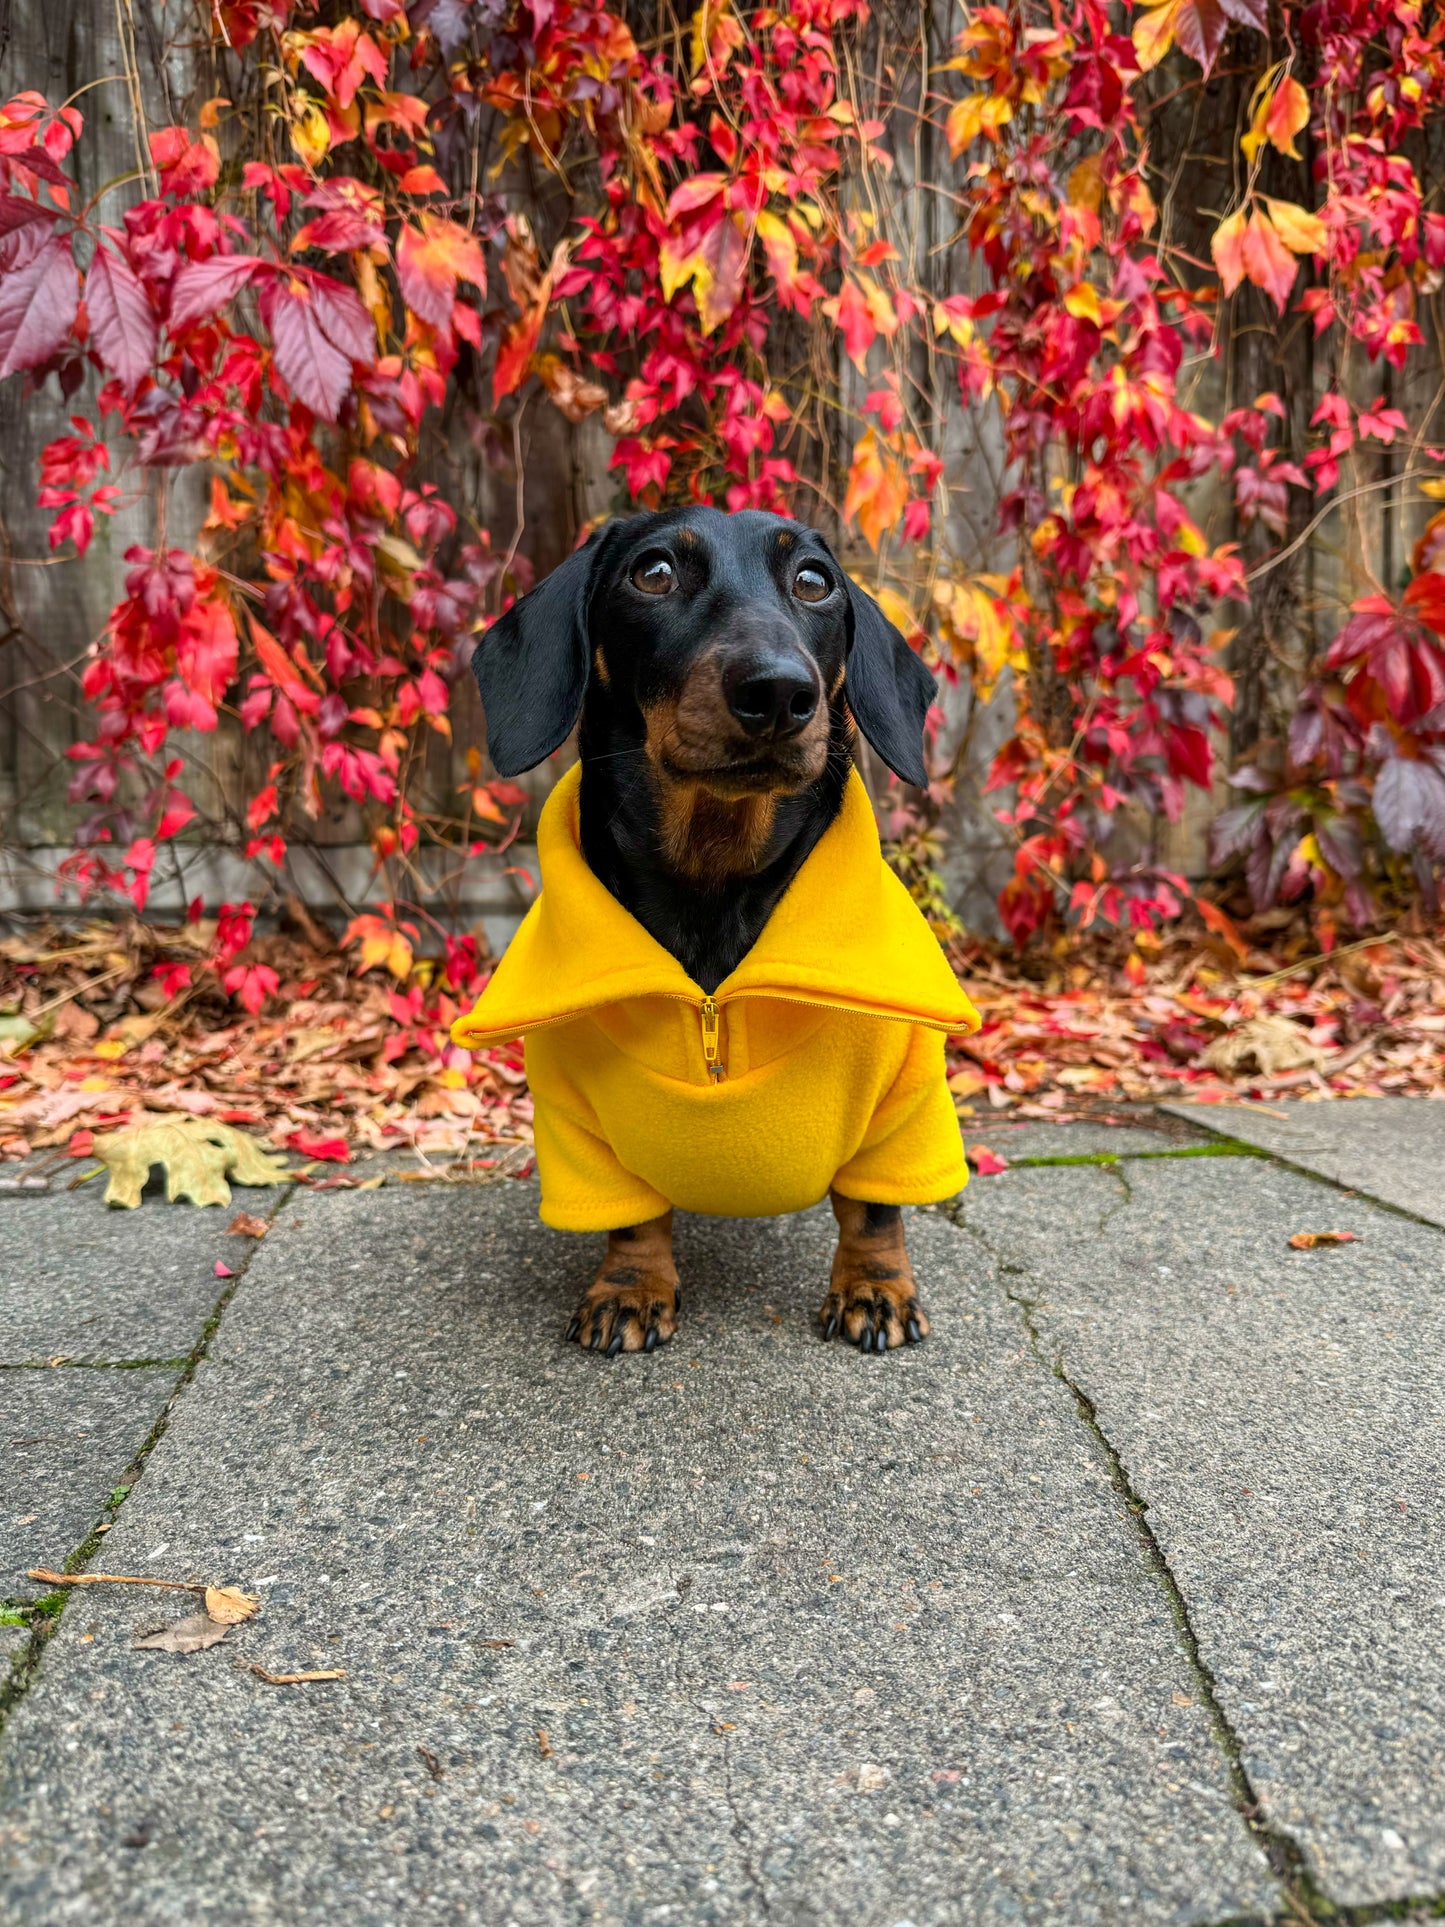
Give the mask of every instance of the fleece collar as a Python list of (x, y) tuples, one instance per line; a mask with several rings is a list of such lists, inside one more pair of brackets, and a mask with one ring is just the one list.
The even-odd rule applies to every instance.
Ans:
[[(952, 1033), (977, 1030), (980, 1021), (919, 910), (883, 859), (872, 807), (860, 775), (852, 770), (840, 812), (803, 863), (750, 951), (713, 994), (717, 1006), (743, 996), (766, 996), (865, 1012)], [(557, 784), (543, 809), (537, 836), (543, 889), (472, 1012), (453, 1027), (454, 1041), (471, 1049), (627, 1000), (666, 995), (701, 1006), (707, 994), (596, 878), (581, 852), (578, 817), (581, 769), (575, 765)]]

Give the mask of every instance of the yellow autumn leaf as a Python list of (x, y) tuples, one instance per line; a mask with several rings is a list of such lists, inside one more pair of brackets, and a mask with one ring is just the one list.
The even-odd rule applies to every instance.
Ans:
[(958, 346), (965, 348), (974, 337), (975, 329), (972, 320), (965, 315), (954, 313), (941, 303), (936, 303), (933, 310), (932, 323), (935, 337), (948, 333)]
[(1324, 254), (1328, 247), (1327, 231), (1320, 216), (1309, 212), (1292, 202), (1276, 200), (1265, 196), (1272, 223), (1281, 241), (1294, 254)]
[(1067, 291), (1064, 296), (1064, 308), (1073, 317), (1088, 320), (1097, 326), (1102, 324), (1099, 296), (1097, 291), (1090, 283), (1082, 282)]
[(1249, 129), (1241, 139), (1241, 149), (1252, 164), (1260, 148), (1267, 142), (1289, 158), (1300, 159), (1293, 137), (1309, 123), (1309, 98), (1300, 83), (1288, 74), (1274, 85), (1280, 67), (1278, 63), (1263, 76), (1251, 99)]
[(412, 945), (401, 932), (370, 934), (363, 940), (360, 967), (361, 972), (381, 964), (399, 981), (404, 981), (410, 973), (413, 957)]
[(906, 638), (920, 632), (921, 626), (905, 598), (892, 588), (885, 586), (868, 590), (887, 618)]
[(331, 144), (330, 126), (326, 113), (315, 101), (307, 101), (290, 120), (288, 130), (291, 143), (303, 163), (312, 168), (318, 167), (328, 152)]
[(1431, 478), (1420, 482), (1419, 487), (1422, 493), (1430, 499), (1445, 500), (1445, 478)]
[(1132, 31), (1132, 39), (1141, 70), (1147, 72), (1157, 66), (1168, 53), (1174, 42), (1180, 12), (1188, 0), (1161, 0), (1160, 4), (1151, 5), (1149, 11), (1136, 21)]
[(796, 278), (798, 263), (797, 242), (787, 222), (777, 214), (764, 209), (756, 216), (756, 231), (765, 253), (770, 271), (781, 288), (789, 288)]
[(983, 133), (994, 134), (1011, 120), (1015, 108), (1007, 97), (980, 91), (969, 95), (955, 103), (949, 114), (945, 129), (951, 155), (955, 159)]

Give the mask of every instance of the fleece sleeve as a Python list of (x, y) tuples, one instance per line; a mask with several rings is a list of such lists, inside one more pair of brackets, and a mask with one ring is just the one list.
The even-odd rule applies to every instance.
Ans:
[(543, 1222), (561, 1231), (607, 1231), (650, 1221), (670, 1209), (668, 1199), (623, 1166), (601, 1132), (590, 1106), (560, 1068), (560, 1054), (551, 1049), (552, 1032), (526, 1042), (527, 1067), (534, 1097), (534, 1139), (542, 1195), (539, 1214)]
[(951, 1197), (966, 1185), (968, 1176), (959, 1124), (947, 1083), (943, 1035), (915, 1025), (902, 1068), (876, 1106), (856, 1152), (836, 1174), (832, 1187), (846, 1198), (881, 1204), (923, 1204)]

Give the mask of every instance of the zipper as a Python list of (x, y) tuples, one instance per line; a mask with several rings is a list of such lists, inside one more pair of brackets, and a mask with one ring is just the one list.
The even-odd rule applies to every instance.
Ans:
[(710, 996), (704, 998), (701, 1006), (702, 1046), (704, 1059), (709, 1075), (720, 1081), (724, 1074), (724, 1068), (719, 1059), (719, 1008), (715, 999)]

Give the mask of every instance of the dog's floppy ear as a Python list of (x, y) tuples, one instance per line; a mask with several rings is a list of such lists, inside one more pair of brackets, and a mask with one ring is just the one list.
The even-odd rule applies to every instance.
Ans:
[(872, 598), (845, 576), (849, 603), (850, 644), (844, 689), (850, 711), (867, 742), (899, 778), (918, 787), (928, 787), (923, 741), (924, 721), (937, 689), (932, 675)]
[(471, 664), (485, 712), (488, 756), (501, 777), (510, 777), (535, 767), (563, 743), (578, 718), (587, 683), (589, 667), (588, 609), (596, 564), (605, 544), (597, 533), (516, 603), (485, 633), (474, 651)]

